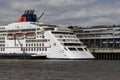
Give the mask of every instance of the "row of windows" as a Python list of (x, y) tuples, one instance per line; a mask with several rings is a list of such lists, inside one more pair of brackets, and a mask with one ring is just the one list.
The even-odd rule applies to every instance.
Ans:
[(79, 43), (64, 43), (64, 46), (81, 46), (81, 44)]
[(5, 48), (1, 48), (0, 51), (5, 51)]
[(43, 35), (39, 35), (38, 33), (37, 38), (45, 38), (45, 36)]
[(72, 41), (73, 42), (78, 42), (80, 40), (72, 39), (63, 39), (64, 42)]
[[(47, 51), (47, 48), (25, 48), (23, 49), (22, 47), (21, 51), (24, 51), (22, 50), (27, 51)], [(5, 48), (1, 48), (0, 51), (5, 51)]]
[(76, 38), (76, 36), (72, 35), (63, 35), (65, 36), (61, 35), (55, 35), (56, 37), (61, 38), (68, 38), (68, 39), (72, 38)]
[(0, 44), (0, 47), (5, 46), (5, 44)]
[(73, 33), (71, 32), (51, 32), (54, 34), (66, 34), (73, 35)]
[(7, 31), (12, 33), (13, 32), (28, 32), (32, 31), (35, 32), (37, 30), (35, 29), (23, 29), (21, 30), (9, 30)]
[(76, 50), (83, 51), (88, 51), (87, 48), (67, 48), (71, 51), (78, 51)]
[(26, 42), (47, 42), (51, 40), (48, 39), (42, 39), (38, 40), (26, 40)]
[(0, 40), (5, 40), (5, 37), (0, 37)]
[(0, 36), (6, 36), (6, 34), (0, 34)]
[[(2, 31), (1, 30), (0, 33), (7, 32), (29, 32), (34, 31), (35, 33), (36, 29), (28, 29), (16, 30), (11, 30), (5, 31), (7, 30), (2, 30), (0, 27), (0, 31), (1, 29)], [(39, 28), (36, 30), (41, 30)]]
[(7, 31), (4, 30), (0, 31), (0, 33), (7, 33), (5, 32)]
[(79, 42), (79, 40), (71, 39), (58, 39), (58, 41), (67, 42)]
[(0, 30), (5, 29), (4, 25), (3, 27), (1, 26)]
[(30, 44), (26, 44), (26, 47), (31, 46), (44, 46), (44, 43), (41, 43), (37, 44), (34, 43)]
[(54, 28), (42, 28), (45, 30), (54, 30)]
[(5, 41), (0, 41), (0, 43), (5, 43)]
[(23, 51), (23, 50), (26, 51), (47, 51), (47, 48), (25, 48), (20, 50)]

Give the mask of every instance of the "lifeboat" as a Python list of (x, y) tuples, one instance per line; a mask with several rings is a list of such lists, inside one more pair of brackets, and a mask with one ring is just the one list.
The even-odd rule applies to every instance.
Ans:
[(24, 38), (24, 34), (22, 33), (16, 33), (15, 36), (16, 38), (23, 39)]
[(7, 37), (7, 39), (14, 39), (14, 34), (8, 34)]
[(26, 38), (36, 38), (36, 33), (26, 33)]

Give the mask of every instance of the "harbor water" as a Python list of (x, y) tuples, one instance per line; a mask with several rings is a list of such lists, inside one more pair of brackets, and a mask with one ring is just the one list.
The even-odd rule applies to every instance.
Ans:
[(1, 59), (0, 62), (0, 80), (119, 80), (120, 78), (120, 61), (118, 60), (28, 60), (10, 59)]

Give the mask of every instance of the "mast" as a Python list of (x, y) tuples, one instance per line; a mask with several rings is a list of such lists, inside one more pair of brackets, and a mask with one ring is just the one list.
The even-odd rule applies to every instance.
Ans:
[(45, 13), (42, 13), (39, 18), (38, 18), (36, 22), (40, 22), (39, 21), (44, 14)]

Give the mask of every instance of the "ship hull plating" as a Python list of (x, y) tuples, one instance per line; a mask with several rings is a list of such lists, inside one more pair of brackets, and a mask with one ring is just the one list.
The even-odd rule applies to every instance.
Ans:
[(0, 53), (0, 59), (46, 59), (46, 56), (32, 56), (28, 54), (7, 54), (3, 53), (5, 54)]

